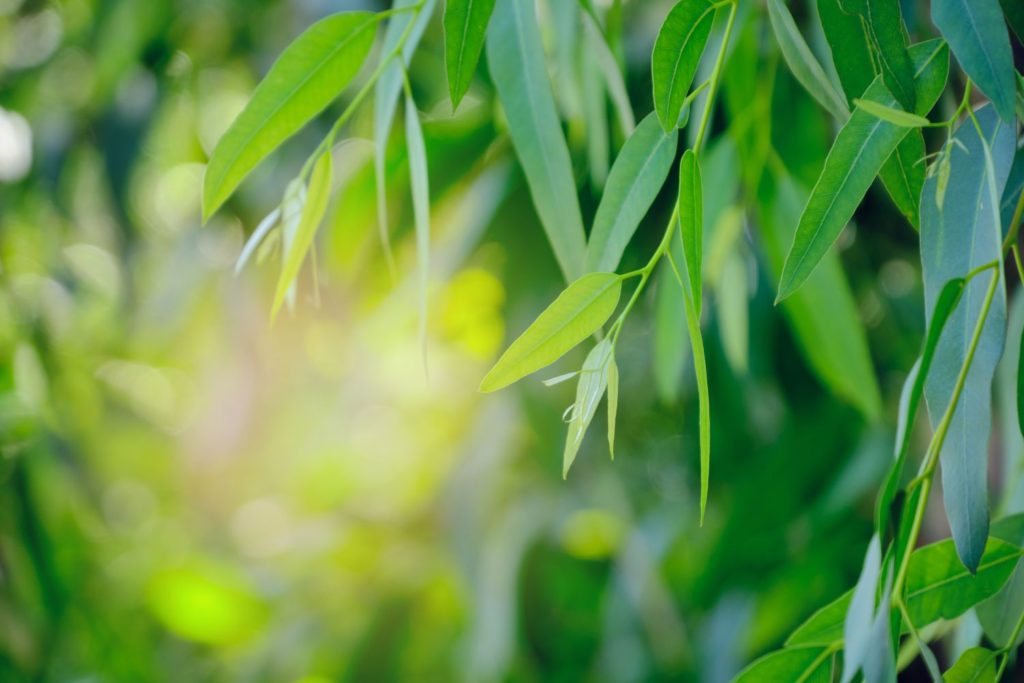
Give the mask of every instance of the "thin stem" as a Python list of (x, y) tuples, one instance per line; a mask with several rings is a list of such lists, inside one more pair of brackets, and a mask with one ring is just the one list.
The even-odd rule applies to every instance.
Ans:
[(726, 53), (737, 14), (737, 1), (731, 0), (730, 5), (729, 16), (717, 59), (712, 73), (709, 94), (706, 102), (696, 140), (694, 144), (694, 153), (698, 154), (704, 140), (718, 88)]

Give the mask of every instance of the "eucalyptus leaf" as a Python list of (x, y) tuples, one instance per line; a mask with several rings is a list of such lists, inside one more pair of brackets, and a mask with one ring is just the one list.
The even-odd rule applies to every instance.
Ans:
[(919, 202), (926, 175), (924, 160), (926, 153), (924, 134), (919, 130), (911, 130), (880, 169), (879, 177), (894, 203), (915, 230), (920, 230)]
[(854, 99), (855, 106), (880, 119), (901, 127), (912, 128), (918, 128), (930, 125), (930, 121), (925, 117), (914, 114), (874, 101), (861, 99)]
[(874, 71), (867, 66), (873, 63), (870, 40), (867, 34), (864, 24), (858, 15), (848, 13), (841, 8), (838, 0), (817, 0), (818, 12), (826, 40), (829, 46), (835, 68), (847, 100), (851, 105), (854, 98), (860, 97), (871, 83), (874, 77)]
[(660, 30), (654, 45), (651, 62), (654, 105), (663, 129), (668, 132), (676, 129), (684, 102), (692, 84), (713, 23), (715, 8), (708, 0), (679, 0), (668, 14)]
[(430, 204), (427, 154), (418, 112), (411, 94), (407, 93), (405, 100), (405, 126), (408, 155), (417, 251), (418, 271), (419, 337), (425, 364), (427, 349), (427, 332), (430, 259)]
[(592, 50), (591, 56), (595, 58), (603, 76), (623, 134), (628, 137), (633, 133), (637, 125), (624, 78), (617, 60), (607, 43), (606, 38), (602, 32), (596, 18), (589, 12), (584, 12), (584, 32), (590, 36), (589, 44)]
[[(908, 129), (882, 120), (858, 108), (839, 132), (803, 213), (781, 277), (777, 301), (783, 300), (802, 286), (850, 220), (882, 166), (908, 133)], [(942, 87), (934, 88), (936, 79), (944, 83), (949, 61), (936, 56), (944, 49), (930, 42), (913, 46), (911, 53), (918, 69), (917, 82), (921, 92), (918, 100), (930, 107), (941, 92)], [(897, 103), (880, 79), (876, 79), (860, 99), (894, 107)], [(934, 77), (934, 71), (943, 72), (941, 80)]]
[(741, 672), (733, 679), (733, 683), (827, 683), (831, 682), (834, 651), (824, 647), (804, 646), (778, 650), (758, 659)]
[(619, 373), (617, 364), (613, 354), (609, 361), (607, 376), (608, 408), (608, 416), (607, 435), (611, 460), (614, 460), (615, 448), (615, 437), (618, 408), (619, 386)]
[(599, 329), (614, 312), (621, 293), (621, 278), (613, 273), (591, 273), (573, 282), (556, 299), (505, 352), (481, 382), (480, 391), (489, 392), (500, 389), (535, 371), (552, 363)]
[(1014, 105), (1015, 91), (1013, 58), (1008, 35), (998, 0), (932, 0), (931, 7), (932, 21), (949, 44), (952, 51), (968, 76), (992, 102), (999, 115), (1006, 124), (1013, 125), (1015, 121)]
[(276, 289), (272, 308), (271, 317), (275, 317), (296, 279), (307, 254), (313, 242), (317, 230), (326, 212), (330, 199), (333, 177), (332, 155), (328, 152), (321, 155), (315, 164), (310, 179), (308, 193), (302, 208), (301, 216), (287, 250)]
[(914, 72), (915, 68), (907, 48), (906, 30), (903, 21), (899, 0), (840, 0), (842, 6), (847, 10), (857, 14), (862, 18), (869, 39), (874, 49), (875, 60), (887, 89), (895, 95), (896, 99), (906, 110), (915, 111), (916, 95)]
[(496, 0), (445, 0), (445, 7), (443, 19), (445, 47), (445, 61), (450, 97), (453, 109), (457, 109), (472, 81), (483, 48), (488, 25)]
[(584, 230), (569, 153), (560, 125), (549, 81), (533, 3), (519, 0), (497, 0), (486, 42), (489, 68), (506, 115), (513, 144), (526, 176), (534, 204), (566, 280), (570, 281), (582, 274), (586, 248)]
[(594, 347), (587, 356), (580, 371), (575, 401), (566, 439), (563, 456), (563, 478), (567, 476), (568, 472), (576, 457), (586, 432), (595, 414), (608, 385), (608, 372), (614, 350), (610, 339), (606, 338)]
[(944, 683), (996, 683), (997, 658), (996, 653), (983, 647), (975, 647), (964, 651), (953, 667), (943, 674)]
[(586, 271), (613, 271), (617, 269), (625, 249), (664, 183), (675, 159), (678, 136), (676, 130), (666, 134), (660, 127), (656, 115), (652, 113), (639, 124), (619, 153), (612, 167), (594, 219), (594, 223), (587, 249)]
[[(998, 198), (1007, 178), (1013, 154), (1013, 129), (1000, 121), (990, 105), (975, 113), (994, 157), (991, 172), (986, 161), (987, 151), (970, 119), (960, 126), (954, 137), (958, 144), (951, 147), (951, 175), (943, 208), (938, 208), (936, 197), (938, 177), (927, 179), (921, 199), (921, 249), (927, 323), (943, 287), (951, 279), (965, 276), (970, 270), (993, 262), (1002, 263), (1002, 233), (998, 211)], [(977, 566), (988, 532), (987, 468), (987, 445), (991, 427), (991, 387), (995, 368), (1003, 352), (1006, 332), (1006, 289), (999, 283), (941, 452), (944, 503), (963, 563), (969, 568)], [(934, 367), (925, 384), (925, 396), (933, 424), (937, 424), (947, 407), (963, 363), (993, 275), (986, 274), (966, 284), (962, 304), (953, 311), (935, 353)], [(1002, 279), (1001, 265), (994, 273)]]
[(281, 219), (282, 213), (281, 207), (279, 206), (267, 215), (258, 225), (246, 242), (236, 262), (235, 269), (236, 276), (241, 272), (258, 247), (274, 227), (276, 227)]
[(880, 538), (876, 533), (869, 543), (860, 575), (853, 592), (843, 625), (844, 657), (841, 683), (849, 683), (854, 677), (864, 663), (869, 648), (872, 644), (872, 633), (875, 611), (875, 599), (881, 572), (882, 556)]
[(686, 282), (686, 294), (692, 301), (695, 315), (699, 321), (702, 305), (703, 224), (703, 188), (700, 165), (696, 154), (688, 148), (679, 162), (679, 186), (677, 202), (678, 220), (683, 251)]
[(228, 199), (242, 181), (262, 160), (324, 109), (342, 92), (359, 71), (373, 44), (378, 22), (376, 14), (361, 11), (335, 14), (319, 21), (308, 29), (286, 48), (257, 87), (248, 103), (218, 143), (207, 166), (203, 183), (203, 215), (205, 221)]
[[(1018, 560), (1012, 574), (1000, 591), (995, 595), (976, 607), (975, 612), (986, 636), (999, 647), (1018, 645), (1024, 640), (1024, 633), (1018, 635), (1016, 643), (1008, 643), (1024, 612), (1024, 560)], [(991, 532), (993, 537), (1018, 546), (1024, 545), (1024, 514), (1019, 514), (993, 522)]]
[(801, 35), (791, 14), (782, 0), (768, 0), (767, 4), (769, 19), (784, 59), (794, 75), (807, 92), (838, 120), (843, 121), (850, 115), (845, 99), (836, 90)]

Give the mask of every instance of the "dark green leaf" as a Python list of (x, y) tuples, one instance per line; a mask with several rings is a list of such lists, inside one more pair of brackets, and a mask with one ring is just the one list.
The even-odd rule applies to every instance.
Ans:
[[(781, 276), (777, 300), (781, 301), (798, 289), (813, 271), (822, 257), (830, 248), (853, 215), (882, 166), (907, 134), (908, 130), (882, 120), (858, 108), (839, 132), (803, 213)], [(935, 70), (944, 72), (944, 60), (935, 56), (942, 50), (929, 42), (913, 46), (912, 52), (918, 71), (918, 84), (922, 91), (919, 99), (930, 108), (941, 91), (941, 86), (933, 91)], [(898, 103), (877, 78), (861, 98), (891, 107)]]
[(850, 590), (817, 611), (795, 630), (785, 642), (786, 647), (792, 647), (814, 645), (827, 646), (842, 642), (844, 637), (844, 623), (854, 592)]
[(1014, 103), (1015, 91), (1013, 57), (1006, 28), (998, 0), (933, 0), (931, 4), (932, 21), (948, 42), (953, 53), (969, 77), (992, 102), (1003, 121), (1011, 125), (1015, 122)]
[(921, 131), (911, 130), (880, 169), (879, 175), (888, 193), (897, 207), (915, 230), (919, 230), (920, 224), (919, 207), (920, 197), (926, 174), (924, 159), (926, 152), (924, 137)]
[[(992, 152), (995, 178), (987, 171), (986, 154), (974, 124), (969, 120), (958, 128), (951, 151), (951, 173), (945, 202), (940, 210), (936, 200), (938, 177), (927, 179), (921, 199), (921, 250), (924, 275), (925, 305), (929, 321), (941, 290), (949, 280), (965, 276), (972, 269), (1002, 259), (1002, 234), (997, 204), (1012, 162), (1013, 130), (999, 120), (990, 106), (976, 112)], [(995, 367), (1002, 355), (1006, 331), (1006, 301), (1004, 287), (999, 284), (941, 454), (944, 499), (954, 538), (966, 566), (974, 568), (979, 560), (988, 532), (987, 468), (985, 456), (991, 425), (991, 386)], [(962, 304), (953, 311), (935, 353), (934, 370), (927, 379), (924, 392), (934, 425), (947, 409), (992, 277), (987, 273), (967, 283)]]
[(1024, 42), (1024, 3), (1019, 2), (1019, 0), (1000, 0), (1001, 5), (1007, 22), (1020, 41)]
[(848, 102), (852, 103), (853, 99), (861, 96), (874, 78), (874, 72), (868, 65), (873, 64), (870, 43), (862, 21), (859, 16), (847, 13), (839, 5), (839, 0), (818, 0), (818, 10), (825, 36), (829, 45), (835, 67)]
[(596, 215), (587, 250), (586, 271), (613, 271), (617, 269), (623, 252), (661, 188), (675, 159), (678, 135), (675, 131), (666, 134), (659, 125), (656, 116), (652, 113), (643, 120), (626, 142), (612, 166)]
[(906, 33), (898, 0), (840, 0), (844, 8), (859, 15), (862, 19), (876, 56), (882, 79), (886, 87), (906, 110), (915, 111), (916, 98), (914, 73), (915, 69), (908, 51)]
[(533, 201), (566, 280), (573, 280), (582, 273), (586, 248), (584, 232), (569, 153), (560, 125), (549, 81), (533, 3), (516, 0), (497, 0), (486, 42), (489, 68), (506, 115), (512, 140), (529, 185)]
[(446, 0), (443, 19), (445, 40), (445, 61), (450, 97), (453, 109), (457, 108), (471, 83), (481, 54), (488, 25), (496, 0)]
[(655, 109), (664, 131), (674, 130), (677, 126), (685, 99), (693, 82), (701, 56), (707, 43), (714, 17), (714, 6), (706, 0), (680, 0), (668, 14), (659, 32), (652, 52), (652, 80)]
[(262, 160), (325, 108), (341, 93), (360, 69), (373, 44), (378, 21), (372, 12), (346, 12), (327, 17), (312, 26), (287, 47), (255, 90), (249, 102), (218, 143), (206, 169), (203, 188), (203, 215), (206, 220), (227, 200), (241, 182)]
[(621, 279), (613, 273), (591, 273), (573, 282), (556, 299), (505, 352), (481, 382), (480, 391), (489, 392), (500, 389), (531, 373), (552, 363), (599, 329), (607, 320), (615, 309), (621, 292)]

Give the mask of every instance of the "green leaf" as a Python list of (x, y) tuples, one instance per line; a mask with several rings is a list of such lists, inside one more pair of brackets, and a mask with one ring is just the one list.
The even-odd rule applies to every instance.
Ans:
[(622, 131), (626, 137), (632, 135), (636, 126), (635, 117), (621, 69), (604, 36), (596, 19), (592, 13), (584, 11), (584, 30), (590, 39), (589, 44), (593, 50), (592, 55), (597, 60), (597, 64), (602, 73)]
[(614, 349), (610, 340), (606, 338), (597, 344), (587, 356), (580, 372), (575, 401), (569, 426), (563, 456), (563, 479), (567, 476), (569, 470), (575, 459), (585, 434), (596, 412), (601, 399), (608, 385), (608, 371)]
[(659, 125), (656, 116), (652, 113), (643, 120), (628, 139), (614, 162), (595, 216), (586, 258), (586, 271), (616, 271), (627, 245), (662, 187), (675, 159), (678, 135), (676, 130), (666, 134)]
[(241, 272), (258, 247), (271, 231), (280, 221), (282, 214), (282, 210), (280, 205), (267, 215), (258, 225), (246, 242), (236, 262), (234, 271), (236, 275)]
[(770, 22), (785, 61), (796, 78), (812, 97), (836, 118), (842, 122), (850, 115), (844, 98), (836, 90), (801, 35), (792, 16), (782, 0), (768, 0), (767, 6)]
[(613, 354), (608, 364), (607, 379), (608, 403), (608, 418), (607, 435), (611, 459), (614, 460), (615, 448), (615, 436), (618, 406), (619, 384), (619, 373), (617, 364)]
[(914, 114), (870, 100), (854, 99), (855, 106), (880, 119), (901, 127), (912, 128), (918, 128), (928, 126), (931, 122), (925, 117)]
[(1015, 122), (1014, 103), (1015, 93), (1013, 56), (998, 0), (934, 0), (931, 4), (931, 14), (933, 22), (947, 41), (957, 59), (968, 76), (992, 102), (1003, 121), (1011, 125)]
[(445, 63), (452, 106), (455, 110), (470, 86), (482, 51), (489, 21), (495, 4), (495, 0), (446, 0), (443, 19), (445, 47)]
[(516, 0), (497, 0), (494, 15), (486, 41), (489, 68), (501, 102), (505, 110), (512, 141), (525, 174), (536, 209), (566, 280), (572, 280), (582, 273), (586, 248), (584, 231), (568, 149), (560, 125), (549, 81), (533, 3)]
[[(990, 105), (975, 113), (995, 158), (993, 174), (987, 168), (985, 147), (970, 119), (957, 129), (951, 149), (951, 171), (946, 199), (941, 210), (936, 201), (938, 177), (927, 179), (921, 199), (921, 247), (926, 313), (930, 316), (942, 288), (950, 279), (963, 277), (974, 268), (1002, 259), (1002, 233), (997, 204), (1011, 165), (1014, 150), (1012, 127), (1001, 123)], [(1004, 286), (999, 283), (941, 453), (943, 496), (953, 535), (966, 567), (977, 565), (988, 531), (987, 470), (987, 445), (991, 427), (991, 388), (994, 371), (1004, 349), (1006, 329), (1006, 300)], [(933, 424), (937, 423), (947, 407), (983, 305), (991, 275), (986, 274), (967, 283), (962, 304), (953, 311), (935, 353), (934, 368), (925, 384), (925, 395)]]
[(818, 11), (826, 39), (829, 45), (834, 65), (848, 102), (862, 95), (874, 78), (874, 71), (866, 66), (873, 63), (870, 42), (863, 23), (859, 16), (847, 13), (839, 6), (839, 0), (818, 0)]
[(599, 329), (608, 319), (614, 311), (621, 293), (621, 278), (613, 273), (591, 273), (573, 282), (556, 299), (505, 352), (480, 384), (480, 392), (490, 392), (500, 389), (531, 373), (552, 363)]
[(960, 561), (954, 542), (949, 539), (920, 548), (913, 553), (906, 576), (905, 601), (911, 620), (916, 626), (922, 627), (941, 619), (954, 619), (984, 600), (996, 594), (1006, 582), (1022, 553), (1019, 547), (991, 537), (973, 575)]
[(684, 308), (689, 335), (698, 393), (699, 413), (700, 473), (700, 524), (703, 525), (709, 487), (710, 465), (710, 400), (705, 355), (699, 315), (696, 304), (691, 297), (684, 296)]
[(965, 650), (953, 667), (943, 674), (944, 683), (996, 683), (997, 658), (996, 653), (983, 647), (975, 647)]
[(748, 270), (742, 254), (735, 250), (726, 258), (721, 274), (720, 284), (716, 289), (718, 305), (718, 323), (726, 358), (736, 375), (743, 375), (747, 372), (749, 352)]
[(919, 201), (926, 175), (926, 169), (923, 161), (926, 151), (923, 133), (919, 130), (911, 130), (881, 168), (879, 174), (885, 188), (897, 207), (915, 230), (920, 230)]
[[(839, 132), (803, 213), (781, 276), (777, 301), (782, 301), (802, 286), (850, 220), (882, 166), (908, 133), (908, 129), (886, 122), (858, 108)], [(912, 52), (918, 71), (918, 84), (922, 91), (920, 99), (930, 107), (941, 92), (941, 87), (933, 90), (935, 69), (942, 71), (943, 60), (935, 58), (940, 49), (929, 43), (914, 45)], [(897, 103), (880, 79), (876, 79), (861, 98), (891, 107)]]
[(891, 585), (892, 577), (890, 571), (888, 580), (882, 589), (882, 597), (871, 626), (862, 666), (865, 681), (875, 682), (896, 683), (896, 660), (892, 635)]
[(899, 0), (839, 0), (844, 8), (857, 14), (862, 18), (870, 41), (873, 46), (881, 76), (886, 87), (907, 110), (914, 111), (916, 99), (914, 72), (915, 68), (907, 48), (906, 30), (903, 23)]
[(873, 644), (871, 638), (875, 612), (875, 600), (881, 569), (882, 554), (879, 536), (875, 533), (870, 541), (859, 578), (855, 586), (846, 615), (843, 628), (844, 656), (842, 683), (849, 683), (864, 663), (868, 648)]
[[(400, 61), (394, 61), (385, 68), (375, 86), (374, 115), (374, 141), (375, 145), (374, 168), (376, 188), (378, 224), (381, 240), (389, 265), (393, 265), (389, 235), (385, 170), (387, 146), (404, 77), (404, 71), (411, 60), (433, 11), (437, 0), (426, 0), (420, 9), (401, 12), (392, 16), (385, 31), (381, 52), (385, 56), (394, 51), (402, 37), (408, 31), (400, 53)], [(406, 8), (414, 5), (420, 0), (395, 0), (393, 8)], [(415, 22), (410, 29), (409, 22)]]
[[(652, 365), (655, 393), (663, 404), (673, 404), (678, 400), (682, 386), (684, 371), (691, 353), (689, 349), (689, 340), (686, 329), (685, 317), (681, 314), (684, 304), (682, 291), (676, 284), (670, 265), (666, 262), (662, 265), (655, 292), (654, 331), (652, 341)], [(681, 257), (681, 248), (676, 235), (672, 244), (673, 252)]]
[(206, 168), (203, 190), (203, 214), (205, 221), (227, 200), (241, 182), (262, 160), (324, 109), (341, 93), (360, 69), (373, 44), (378, 21), (372, 12), (348, 12), (330, 16), (314, 24), (287, 47), (255, 90), (251, 99), (219, 142)]
[[(271, 317), (275, 317), (297, 277), (307, 253), (313, 242), (317, 229), (323, 218), (329, 203), (333, 178), (332, 158), (329, 151), (320, 156), (313, 168), (309, 185), (308, 195), (303, 205), (301, 215), (293, 235), (288, 241), (281, 273), (278, 282), (273, 303)], [(287, 210), (284, 222), (288, 223)]]
[(415, 226), (419, 280), (418, 294), (419, 312), (419, 338), (424, 359), (426, 363), (427, 343), (428, 297), (430, 261), (430, 206), (428, 168), (426, 150), (417, 109), (411, 94), (407, 92), (405, 100), (405, 125)]
[(852, 600), (853, 590), (850, 590), (817, 611), (795, 630), (785, 642), (785, 647), (792, 647), (816, 645), (827, 646), (842, 642), (844, 637), (844, 625), (846, 616)]
[(782, 649), (764, 656), (754, 662), (742, 671), (733, 679), (733, 683), (826, 683), (831, 682), (834, 651), (823, 647), (806, 646)]
[(703, 220), (703, 190), (700, 165), (693, 150), (687, 149), (680, 160), (679, 169), (679, 187), (677, 203), (678, 219), (684, 258), (683, 264), (688, 280), (686, 284), (686, 294), (692, 301), (696, 318), (700, 318), (702, 303)]
[(904, 467), (909, 451), (911, 430), (940, 338), (949, 318), (961, 299), (966, 283), (965, 278), (954, 278), (945, 284), (935, 303), (921, 353), (907, 377), (900, 399), (895, 444), (895, 461), (884, 484), (877, 508), (879, 533), (884, 534), (888, 531), (892, 503), (900, 486)]
[[(874, 420), (881, 414), (881, 399), (859, 312), (836, 255), (827, 253), (821, 265), (810, 277), (808, 285), (784, 301), (783, 310), (801, 350), (812, 368), (828, 389), (852, 404), (869, 419)], [(766, 175), (760, 191), (762, 212), (760, 216), (760, 226), (770, 274), (776, 278), (782, 269), (786, 246), (791, 243), (801, 206), (805, 203), (806, 194), (787, 177), (776, 179)]]
[(714, 6), (706, 0), (679, 0), (666, 17), (657, 37), (652, 54), (652, 78), (654, 105), (661, 124), (666, 132), (676, 129), (685, 99), (693, 82), (701, 56), (707, 43), (714, 17)]
[[(1011, 645), (1009, 641), (1019, 621), (1024, 613), (1024, 560), (1018, 560), (1011, 576), (997, 594), (976, 606), (975, 612), (986, 636), (995, 644), (1001, 647)], [(993, 537), (1018, 546), (1024, 545), (1024, 514), (1019, 514), (993, 522), (991, 532)], [(1019, 645), (1024, 638), (1023, 632), (1013, 645)]]

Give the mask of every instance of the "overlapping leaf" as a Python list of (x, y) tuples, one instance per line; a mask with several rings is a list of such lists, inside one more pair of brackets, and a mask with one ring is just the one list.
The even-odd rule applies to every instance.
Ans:
[(707, 43), (714, 17), (714, 6), (707, 0), (679, 0), (666, 17), (657, 37), (652, 54), (652, 80), (655, 109), (662, 126), (667, 133), (677, 127), (684, 101), (693, 82), (701, 56)]
[(445, 61), (450, 97), (453, 109), (457, 108), (471, 83), (483, 48), (488, 24), (495, 4), (495, 0), (446, 0), (443, 19), (445, 38)]

